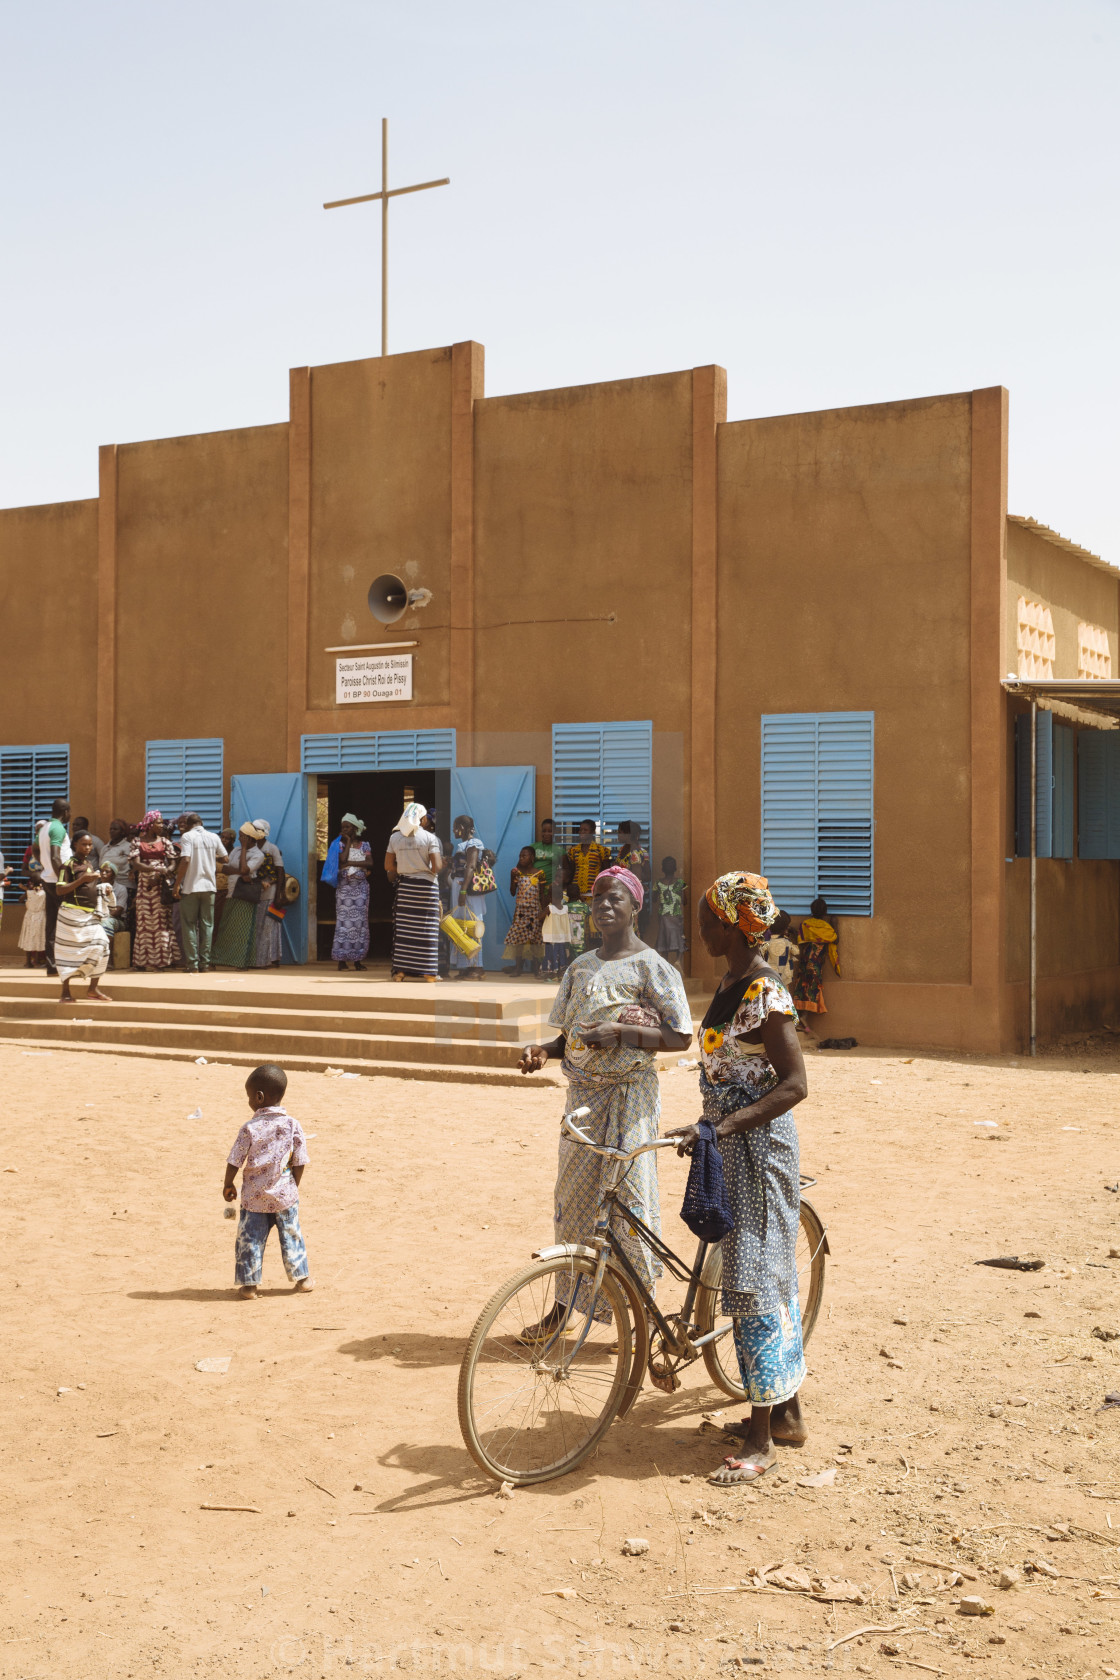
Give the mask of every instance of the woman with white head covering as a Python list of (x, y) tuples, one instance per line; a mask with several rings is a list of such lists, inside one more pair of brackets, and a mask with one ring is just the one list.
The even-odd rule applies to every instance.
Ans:
[(281, 920), (269, 914), (269, 910), (283, 890), (285, 874), (281, 852), (277, 845), (270, 840), (270, 824), (266, 819), (254, 819), (254, 826), (260, 837), (260, 849), (264, 857), (257, 876), (261, 884), (261, 895), (256, 909), (255, 926), (255, 966), (259, 968), (279, 967), (282, 952)]
[(435, 983), (438, 979), (439, 925), (442, 911), (437, 878), (442, 868), (441, 846), (426, 808), (414, 802), (406, 806), (389, 839), (384, 865), (390, 881), (396, 886), (393, 925), (392, 979), (399, 981), (412, 977)]
[(369, 946), (369, 874), (372, 864), (371, 847), (361, 837), (367, 825), (354, 814), (348, 813), (341, 818), (339, 837), (330, 846), (321, 876), (322, 882), (335, 887), (336, 901), (335, 931), (331, 954), (341, 972), (353, 961), (356, 970), (363, 971)]
[(256, 946), (256, 914), (262, 889), (258, 877), (266, 856), (261, 848), (262, 835), (254, 822), (244, 822), (241, 827), (237, 842), (226, 861), (227, 897), (213, 947), (212, 960), (215, 965), (246, 969), (253, 966)]

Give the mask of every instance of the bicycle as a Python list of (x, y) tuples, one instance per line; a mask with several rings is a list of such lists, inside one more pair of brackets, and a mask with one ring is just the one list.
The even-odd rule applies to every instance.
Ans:
[[(592, 1453), (614, 1420), (624, 1418), (635, 1403), (648, 1369), (652, 1384), (670, 1394), (681, 1386), (678, 1372), (701, 1357), (712, 1382), (731, 1398), (744, 1401), (730, 1319), (720, 1313), (722, 1266), (720, 1245), (700, 1242), (691, 1268), (620, 1199), (628, 1165), (648, 1150), (677, 1147), (677, 1139), (663, 1136), (627, 1153), (597, 1144), (574, 1123), (591, 1112), (583, 1107), (564, 1117), (561, 1128), (580, 1144), (609, 1159), (592, 1244), (554, 1244), (534, 1251), (533, 1263), (506, 1281), (483, 1308), (470, 1336), (459, 1375), (458, 1417), (467, 1448), (480, 1468), (500, 1481), (523, 1486), (567, 1474)], [(804, 1340), (807, 1344), (820, 1311), (828, 1246), (826, 1229), (815, 1209), (802, 1196), (796, 1257)], [(663, 1315), (610, 1226), (613, 1210), (687, 1290), (681, 1311)], [(801, 1178), (802, 1190), (817, 1180)], [(581, 1295), (587, 1310), (575, 1307)]]

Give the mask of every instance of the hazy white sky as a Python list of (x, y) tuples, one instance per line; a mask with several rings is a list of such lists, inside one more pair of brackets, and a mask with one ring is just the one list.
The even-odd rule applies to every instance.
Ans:
[(350, 359), (378, 351), (378, 207), (323, 212), (321, 201), (379, 187), (380, 117), (390, 117), (393, 185), (450, 174), (452, 185), (393, 206), (390, 350), (482, 340), (490, 394), (637, 375), (717, 361), (729, 369), (731, 418), (868, 402), (1005, 383), (1012, 393), (1011, 503), (1118, 563), (1118, 122), (1120, 0), (675, 0), (565, 0), (562, 5), (450, 0), (197, 0), (173, 6), (144, 0), (0, 0), (0, 305), (0, 506), (96, 495), (97, 444), (285, 419), (288, 366)]

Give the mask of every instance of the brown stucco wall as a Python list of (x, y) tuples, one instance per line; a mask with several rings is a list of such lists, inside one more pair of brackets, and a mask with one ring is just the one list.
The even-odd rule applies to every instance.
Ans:
[(655, 754), (655, 810), (666, 841), (682, 849), (682, 738), (688, 734), (690, 691), (688, 640), (690, 624), (692, 375), (681, 373), (483, 400), (475, 408), (475, 721), (477, 734), (514, 727), (540, 731), (544, 754), (538, 765), (538, 811), (544, 815), (551, 802), (550, 725), (559, 722), (652, 718), (655, 735), (666, 737)]
[(224, 736), (227, 790), (229, 774), (271, 771), (284, 765), (286, 681), (287, 429), (286, 424), (124, 445), (118, 450), (117, 529), (117, 646), (115, 802), (118, 814), (134, 821), (144, 810), (145, 744), (149, 739)]
[[(308, 707), (335, 714), (317, 726), (335, 730), (411, 729), (416, 708), (446, 705), (449, 701), (451, 398), (452, 350), (442, 349), (316, 368), (311, 373), (311, 493), (308, 658)], [(336, 655), (323, 652), (328, 646), (419, 639), (414, 660), (413, 702), (335, 706)], [(373, 578), (387, 572), (399, 575), (409, 587), (429, 587), (435, 596), (430, 606), (386, 627), (371, 616), (366, 600)]]
[(1082, 620), (1107, 630), (1114, 677), (1120, 674), (1120, 579), (1056, 544), (1039, 533), (1009, 520), (1007, 524), (1007, 590), (1004, 674), (1017, 672), (1017, 614), (1020, 595), (1051, 608), (1055, 635), (1055, 678), (1076, 679), (1078, 675), (1078, 626)]
[[(718, 754), (718, 867), (758, 869), (760, 859), (760, 716), (762, 712), (870, 710), (875, 712), (875, 893), (873, 918), (843, 918), (841, 930), (844, 982), (969, 983), (971, 742), (969, 738), (971, 402), (966, 394), (726, 424), (719, 433), (719, 715), (733, 749)], [(857, 1007), (840, 983), (829, 988), (838, 1014)]]
[(0, 510), (0, 598), (6, 639), (0, 679), (0, 743), (5, 745), (71, 744), (71, 800), (76, 811), (91, 813), (94, 799), (94, 745), (96, 728), (97, 500), (82, 501)]

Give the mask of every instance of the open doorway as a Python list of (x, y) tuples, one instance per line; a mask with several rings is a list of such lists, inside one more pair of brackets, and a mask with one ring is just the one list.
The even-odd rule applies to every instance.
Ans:
[[(328, 844), (339, 835), (341, 818), (349, 812), (367, 824), (362, 838), (369, 843), (373, 857), (369, 897), (370, 961), (388, 961), (391, 957), (393, 896), (383, 865), (388, 839), (405, 805), (412, 799), (435, 811), (436, 829), (447, 857), (450, 849), (450, 771), (414, 768), (371, 772), (333, 772), (319, 775), (317, 787), (317, 836), (318, 872), (320, 876)], [(329, 961), (335, 929), (335, 890), (319, 881), (316, 890), (317, 960)]]

